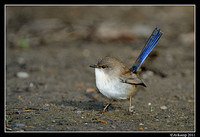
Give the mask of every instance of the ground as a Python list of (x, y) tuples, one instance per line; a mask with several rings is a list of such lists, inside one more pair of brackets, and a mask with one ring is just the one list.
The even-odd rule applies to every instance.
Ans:
[[(5, 126), (7, 132), (18, 131), (129, 131), (195, 131), (195, 104), (194, 77), (194, 6), (132, 6), (58, 6), (46, 7), (28, 6), (7, 6), (6, 9), (6, 72), (5, 109)], [(112, 56), (122, 60), (129, 68), (133, 64), (155, 27), (161, 28), (163, 35), (157, 45), (144, 62), (141, 68), (140, 77), (148, 87), (139, 87), (136, 94), (133, 98), (134, 111), (132, 114), (128, 113), (129, 100), (117, 100), (109, 107), (107, 112), (102, 113), (103, 108), (110, 101), (100, 93), (95, 85), (94, 69), (88, 66), (96, 63), (98, 59), (104, 56)]]

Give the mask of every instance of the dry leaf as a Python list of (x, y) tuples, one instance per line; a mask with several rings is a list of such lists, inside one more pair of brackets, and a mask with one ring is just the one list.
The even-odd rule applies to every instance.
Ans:
[(105, 124), (107, 123), (107, 121), (101, 120), (97, 120), (97, 121), (102, 123)]
[(194, 103), (194, 100), (190, 100), (189, 98), (188, 102), (190, 103)]
[(34, 126), (30, 125), (26, 127), (34, 128)]
[(93, 88), (87, 88), (86, 91), (86, 93), (90, 93), (95, 91), (95, 89)]
[(6, 120), (6, 127), (8, 127), (8, 120)]
[(83, 87), (84, 84), (82, 83), (78, 83), (80, 84), (76, 84), (75, 87), (79, 88)]
[(33, 110), (24, 110), (20, 111), (17, 111), (22, 113), (25, 112), (31, 112)]
[(142, 126), (141, 128), (139, 128), (140, 131), (144, 131), (143, 130)]
[(93, 95), (93, 98), (96, 99), (98, 98), (98, 95)]

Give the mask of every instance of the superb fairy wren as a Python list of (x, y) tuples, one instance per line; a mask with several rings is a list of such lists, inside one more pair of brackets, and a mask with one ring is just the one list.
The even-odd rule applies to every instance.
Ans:
[[(96, 85), (100, 92), (105, 96), (112, 99), (125, 99), (129, 98), (130, 99), (129, 108), (129, 112), (133, 112), (132, 108), (132, 97), (136, 91), (137, 86), (140, 85), (146, 87), (146, 86), (142, 80), (138, 78), (137, 74), (136, 73), (138, 69), (141, 65), (145, 59), (153, 49), (162, 35), (162, 33), (159, 28), (155, 28), (155, 29), (149, 38), (146, 44), (138, 57), (136, 61), (130, 69), (117, 59), (113, 57), (109, 57), (107, 56), (102, 58), (98, 60), (97, 64), (93, 65), (90, 65), (90, 67), (95, 68)], [(103, 108), (103, 112), (105, 112), (110, 103)]]

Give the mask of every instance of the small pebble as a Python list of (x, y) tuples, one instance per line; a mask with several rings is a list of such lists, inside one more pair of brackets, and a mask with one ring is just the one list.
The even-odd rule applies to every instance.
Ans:
[(19, 72), (16, 74), (18, 78), (28, 78), (29, 76), (29, 74), (25, 72)]
[(103, 130), (103, 127), (99, 127), (96, 129)]
[(48, 104), (46, 104), (42, 106), (42, 109), (46, 111), (50, 109), (50, 105)]
[(23, 123), (16, 123), (16, 125), (15, 123), (16, 127), (22, 127), (26, 125)]
[(24, 117), (27, 119), (31, 119), (31, 117), (29, 116)]
[(35, 85), (31, 82), (29, 85), (30, 88), (31, 86), (31, 88)]
[(145, 125), (143, 123), (139, 123), (139, 125)]
[(80, 114), (84, 112), (85, 111), (77, 110), (76, 109), (75, 113)]
[(162, 110), (166, 110), (168, 108), (166, 106), (162, 106), (160, 107)]

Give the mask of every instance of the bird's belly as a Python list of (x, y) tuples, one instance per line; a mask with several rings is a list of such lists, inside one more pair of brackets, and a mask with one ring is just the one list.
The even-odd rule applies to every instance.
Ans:
[(96, 78), (96, 85), (100, 92), (105, 96), (109, 98), (120, 99), (126, 99), (131, 95), (132, 95), (135, 90), (135, 86), (133, 85), (128, 84), (120, 82), (120, 80), (121, 79), (117, 78), (110, 77), (102, 73), (95, 70)]

